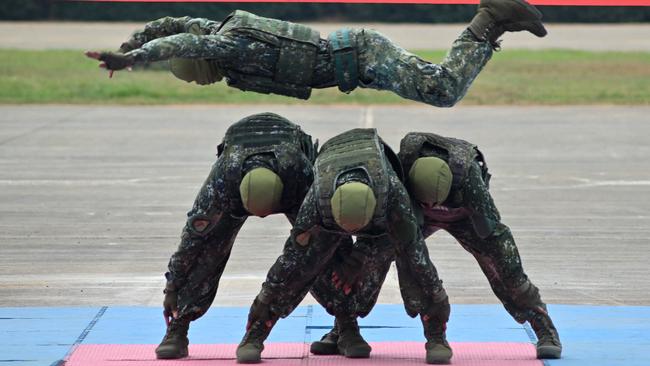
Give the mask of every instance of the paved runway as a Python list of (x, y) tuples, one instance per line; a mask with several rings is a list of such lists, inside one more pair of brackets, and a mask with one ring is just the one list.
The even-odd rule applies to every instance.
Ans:
[[(160, 306), (166, 262), (176, 246), (185, 215), (214, 158), (215, 148), (228, 125), (249, 114), (268, 110), (279, 113), (302, 125), (306, 131), (322, 141), (351, 127), (375, 127), (395, 149), (401, 136), (411, 130), (434, 131), (444, 135), (460, 137), (477, 143), (486, 155), (493, 175), (492, 191), (505, 223), (513, 229), (528, 275), (540, 287), (545, 301), (556, 304), (650, 305), (650, 245), (650, 198), (650, 107), (462, 107), (449, 110), (418, 106), (395, 107), (251, 106), (180, 106), (152, 107), (68, 106), (0, 106), (0, 306), (90, 306), (129, 305)], [(249, 220), (239, 236), (215, 302), (219, 305), (249, 306), (271, 264), (279, 254), (290, 227), (281, 216)], [(427, 242), (453, 303), (497, 303), (475, 262), (447, 234), (437, 234)], [(387, 280), (380, 303), (400, 303), (394, 271)]]

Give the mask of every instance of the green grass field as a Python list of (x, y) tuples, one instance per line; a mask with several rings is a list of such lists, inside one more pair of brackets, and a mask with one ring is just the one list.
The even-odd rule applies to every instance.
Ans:
[[(181, 104), (185, 103), (208, 104), (223, 103), (227, 104), (250, 103), (384, 104), (410, 103), (388, 92), (358, 89), (347, 96), (335, 89), (315, 90), (308, 102), (285, 97), (241, 92), (222, 83), (208, 86), (199, 86), (178, 80), (167, 71), (143, 70), (116, 73), (113, 79), (108, 79), (106, 71), (97, 68), (97, 62), (86, 58), (78, 51), (34, 51), (0, 50), (0, 104), (46, 103), (85, 104)], [(506, 50), (496, 54), (480, 75), (461, 104), (466, 105), (496, 104), (535, 105), (601, 104), (650, 105), (650, 52), (593, 52), (558, 50), (531, 51), (517, 50)], [(425, 59), (438, 63), (444, 56), (444, 50), (416, 52)]]

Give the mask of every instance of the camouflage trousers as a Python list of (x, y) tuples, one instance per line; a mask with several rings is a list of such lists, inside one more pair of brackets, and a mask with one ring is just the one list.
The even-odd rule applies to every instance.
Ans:
[[(192, 321), (204, 315), (210, 307), (216, 295), (220, 279), (230, 256), (234, 241), (245, 219), (238, 220), (228, 219), (219, 222), (211, 234), (213, 234), (198, 245), (195, 241), (182, 240), (179, 247), (170, 260), (170, 271), (181, 262), (192, 261), (185, 264), (188, 268), (185, 272), (182, 285), (179, 287), (177, 296), (178, 318)], [(186, 237), (185, 231), (182, 236)]]
[(375, 240), (368, 247), (370, 248), (367, 259), (362, 268), (364, 274), (360, 282), (360, 286), (356, 287), (346, 296), (341, 288), (337, 289), (332, 279), (332, 274), (336, 267), (338, 258), (334, 257), (323, 272), (317, 278), (310, 291), (313, 297), (332, 315), (342, 317), (365, 317), (374, 307), (391, 264), (396, 259), (395, 245), (388, 240)]
[(450, 107), (463, 98), (473, 81), (491, 57), (493, 50), (489, 43), (477, 41), (469, 30), (465, 30), (455, 42), (443, 61), (439, 65), (428, 62), (396, 45), (382, 34), (370, 29), (359, 29), (357, 33), (360, 86), (380, 90), (389, 90), (404, 98), (440, 107)]
[[(545, 308), (537, 289), (529, 280), (523, 269), (520, 256), (512, 234), (507, 226), (499, 222), (491, 235), (482, 239), (476, 232), (470, 219), (466, 219), (456, 222), (443, 224), (438, 227), (427, 227), (427, 233), (431, 233), (439, 229), (444, 229), (456, 239), (464, 249), (474, 256), (487, 279), (493, 291), (513, 318), (521, 323), (532, 318), (536, 313), (534, 308), (538, 306)], [(521, 291), (530, 287), (532, 291), (527, 292)]]

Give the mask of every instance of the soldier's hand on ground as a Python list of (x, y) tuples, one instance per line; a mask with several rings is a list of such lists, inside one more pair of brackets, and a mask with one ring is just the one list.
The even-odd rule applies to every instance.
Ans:
[(365, 272), (364, 270), (364, 266), (367, 260), (367, 256), (362, 250), (340, 248), (336, 253), (334, 269), (332, 273), (332, 280), (336, 289), (342, 289), (347, 296), (355, 287), (360, 287), (362, 283), (362, 279)]
[(267, 328), (271, 328), (276, 319), (271, 310), (269, 305), (263, 302), (256, 298), (253, 303), (250, 310), (248, 318), (248, 322), (246, 327), (247, 331), (254, 322), (260, 322), (264, 323)]
[(126, 68), (130, 68), (135, 62), (132, 56), (127, 55), (118, 53), (110, 52), (86, 51), (85, 54), (87, 57), (101, 61), (99, 65), (100, 68), (104, 68), (110, 71), (109, 76), (112, 76), (113, 71), (121, 70)]

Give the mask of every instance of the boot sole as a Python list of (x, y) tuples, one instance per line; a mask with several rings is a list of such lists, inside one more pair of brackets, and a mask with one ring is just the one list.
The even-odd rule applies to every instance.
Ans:
[(557, 359), (561, 358), (561, 355), (562, 349), (558, 347), (552, 346), (543, 346), (537, 348), (537, 358), (540, 359)]
[(338, 348), (339, 353), (347, 358), (369, 358), (371, 352), (371, 348), (369, 345), (367, 348), (345, 349)]
[(311, 353), (317, 355), (335, 355), (339, 354), (338, 346), (334, 343), (316, 341), (311, 343), (310, 350)]
[(444, 355), (427, 355), (426, 358), (426, 363), (429, 364), (449, 364), (451, 361), (452, 356), (453, 358), (453, 352), (448, 353), (450, 354)]
[(188, 354), (187, 350), (184, 352), (179, 352), (181, 353), (173, 352), (166, 352), (164, 351), (160, 352), (156, 351), (156, 355), (157, 359), (179, 359), (184, 358), (188, 356)]
[(439, 358), (427, 357), (426, 359), (426, 363), (429, 364), (450, 364), (451, 357), (449, 358)]

